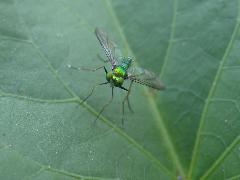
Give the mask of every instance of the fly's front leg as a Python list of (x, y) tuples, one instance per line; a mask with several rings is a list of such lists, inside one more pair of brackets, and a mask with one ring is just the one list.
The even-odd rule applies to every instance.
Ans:
[(81, 71), (82, 70), (86, 71), (90, 71), (94, 72), (100, 69), (104, 68), (105, 72), (107, 72), (107, 71), (105, 67), (106, 66), (101, 66), (96, 68), (92, 68), (82, 67), (77, 67), (70, 65), (68, 65), (68, 68)]
[[(108, 73), (108, 72), (105, 66), (101, 66), (96, 68), (89, 68), (81, 67), (77, 67), (70, 65), (67, 66), (71, 69), (77, 70), (81, 70), (90, 71), (94, 72), (98, 70), (103, 68), (106, 74)], [(107, 84), (110, 82), (103, 82), (105, 83), (98, 84), (94, 86), (93, 87), (91, 90), (90, 94), (85, 98), (82, 100), (81, 104), (85, 102), (93, 93), (96, 87), (100, 85)]]

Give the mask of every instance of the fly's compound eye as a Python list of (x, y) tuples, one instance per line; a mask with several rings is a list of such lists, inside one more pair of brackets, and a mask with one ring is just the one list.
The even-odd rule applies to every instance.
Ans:
[(113, 79), (113, 73), (112, 72), (108, 72), (106, 75), (106, 78), (108, 82), (112, 79)]

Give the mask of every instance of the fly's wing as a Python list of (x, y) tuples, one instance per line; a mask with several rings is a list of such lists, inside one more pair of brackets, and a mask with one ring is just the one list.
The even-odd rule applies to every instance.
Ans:
[(100, 43), (100, 44), (104, 51), (108, 59), (112, 66), (114, 66), (118, 64), (118, 62), (115, 56), (115, 48), (117, 47), (114, 42), (109, 39), (106, 33), (101, 30), (102, 29), (96, 28), (95, 31), (96, 36)]
[(159, 90), (164, 90), (165, 88), (165, 87), (161, 81), (156, 74), (145, 69), (137, 67), (132, 67), (134, 68), (129, 69), (128, 74), (128, 78), (133, 81), (152, 88)]

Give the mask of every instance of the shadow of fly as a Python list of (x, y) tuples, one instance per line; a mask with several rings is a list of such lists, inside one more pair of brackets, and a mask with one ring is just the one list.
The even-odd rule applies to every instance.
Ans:
[[(122, 126), (124, 126), (124, 122), (125, 104), (127, 102), (130, 111), (133, 112), (132, 108), (129, 101), (129, 97), (131, 89), (133, 82), (135, 82), (152, 88), (158, 90), (164, 90), (165, 87), (156, 74), (145, 69), (138, 67), (132, 67), (133, 59), (130, 57), (116, 57), (115, 51), (117, 46), (112, 40), (110, 40), (106, 33), (99, 28), (95, 28), (95, 34), (104, 52), (107, 57), (107, 62), (111, 63), (111, 69), (109, 72), (104, 65), (93, 69), (90, 68), (76, 67), (68, 65), (69, 68), (77, 70), (96, 71), (100, 69), (104, 69), (106, 76), (106, 82), (101, 83), (94, 86), (88, 96), (83, 99), (82, 103), (86, 101), (93, 93), (97, 86), (101, 85), (110, 84), (111, 90), (111, 97), (109, 101), (104, 105), (98, 114), (96, 120), (97, 120), (106, 107), (110, 105), (113, 99), (114, 94), (113, 91), (114, 87), (117, 87), (127, 92), (122, 102)], [(127, 88), (124, 87), (123, 84), (125, 80), (131, 80), (129, 87)]]

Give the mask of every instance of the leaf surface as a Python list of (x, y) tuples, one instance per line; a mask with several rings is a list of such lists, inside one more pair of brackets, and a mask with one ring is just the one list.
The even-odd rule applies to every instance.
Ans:
[[(185, 179), (237, 179), (240, 175), (239, 145), (240, 139), (240, 107), (239, 103), (240, 73), (239, 43), (240, 31), (239, 0), (229, 2), (216, 0), (209, 1), (177, 0), (162, 1), (156, 0), (144, 1), (72, 0), (33, 1), (27, 0), (17, 1), (9, 0), (0, 2), (0, 131), (0, 179), (7, 179), (165, 179), (176, 179), (181, 177)], [(68, 64), (79, 67), (99, 67), (105, 63), (97, 59), (97, 54), (106, 58), (94, 33), (95, 27), (100, 27), (109, 34), (125, 55), (134, 57), (136, 64), (154, 72), (159, 75), (167, 87), (165, 91), (153, 91), (134, 83), (130, 98), (135, 113), (131, 114), (126, 108), (124, 129), (121, 129), (122, 101), (127, 92), (114, 88), (114, 101), (103, 113), (101, 117), (94, 123), (98, 113), (111, 97), (111, 88), (107, 86), (99, 86), (90, 98), (84, 104), (80, 103), (89, 93), (95, 84), (105, 82), (105, 74), (102, 69), (95, 72), (77, 71), (67, 68)], [(129, 81), (123, 85), (128, 88)], [(110, 70), (110, 64), (104, 64)]]

